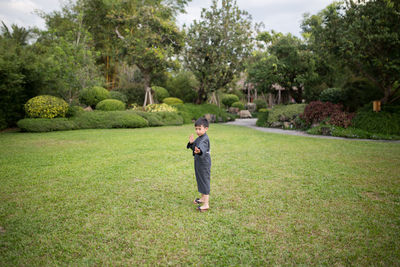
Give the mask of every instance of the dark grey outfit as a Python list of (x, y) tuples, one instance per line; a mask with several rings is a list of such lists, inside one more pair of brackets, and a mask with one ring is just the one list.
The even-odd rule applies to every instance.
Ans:
[[(187, 148), (193, 149), (194, 162), (195, 172), (198, 190), (201, 194), (209, 195), (210, 191), (210, 174), (211, 168), (210, 145), (209, 136), (205, 133), (205, 134), (197, 138), (192, 144), (188, 143)], [(202, 151), (198, 154), (194, 154), (195, 146)]]

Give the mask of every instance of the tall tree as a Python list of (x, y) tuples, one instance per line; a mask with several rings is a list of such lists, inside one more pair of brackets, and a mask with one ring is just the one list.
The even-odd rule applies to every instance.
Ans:
[(363, 0), (356, 1), (348, 0), (323, 14), (322, 23), (318, 31), (310, 31), (314, 35), (315, 42), (320, 42), (320, 46), (328, 50), (331, 55), (341, 60), (355, 75), (367, 78), (371, 82), (380, 89), (383, 95), (382, 102), (387, 103), (395, 101), (400, 98), (400, 80), (399, 76), (400, 68), (400, 2), (391, 0), (373, 0), (369, 1)]
[(251, 18), (248, 13), (239, 9), (235, 1), (229, 0), (222, 0), (220, 8), (217, 0), (213, 0), (212, 5), (209, 10), (203, 9), (200, 21), (195, 21), (190, 27), (187, 32), (186, 47), (184, 54), (184, 58), (186, 66), (196, 77), (199, 82), (197, 103), (201, 103), (207, 100), (207, 94), (222, 88), (231, 82), (235, 75), (240, 73), (244, 68), (244, 62), (251, 53), (253, 37)]
[(267, 51), (256, 53), (255, 58), (251, 60), (248, 69), (249, 77), (249, 81), (256, 84), (258, 88), (265, 92), (273, 92), (272, 84), (278, 84), (282, 87), (294, 98), (296, 102), (300, 103), (303, 98), (303, 92), (306, 84), (316, 78), (315, 68), (315, 64), (312, 53), (307, 49), (304, 43), (298, 38), (290, 34), (284, 35), (280, 33), (262, 33), (259, 39), (264, 41), (267, 45)]
[(142, 0), (144, 1), (122, 1), (115, 5), (111, 17), (114, 22), (115, 28), (115, 32), (119, 39), (122, 49), (122, 55), (130, 65), (136, 65), (140, 70), (144, 81), (146, 93), (145, 97), (144, 106), (153, 103), (151, 91), (151, 82), (154, 74), (161, 72), (168, 68), (173, 68), (178, 64), (175, 57), (183, 46), (183, 35), (176, 25), (173, 11), (169, 6), (163, 5), (162, 1)]

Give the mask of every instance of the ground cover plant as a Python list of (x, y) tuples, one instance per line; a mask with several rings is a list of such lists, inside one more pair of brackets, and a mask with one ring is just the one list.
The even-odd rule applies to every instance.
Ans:
[(281, 265), (370, 266), (374, 265), (393, 266), (399, 263), (400, 231), (400, 143), (334, 140), (264, 133), (247, 128), (212, 123), (209, 132), (212, 148), (211, 210), (206, 213), (197, 213), (192, 202), (197, 194), (191, 153), (186, 147), (188, 135), (193, 132), (193, 125), (150, 128), (85, 130), (43, 133), (0, 133), (0, 262), (2, 266), (113, 265), (129, 265), (262, 266)]

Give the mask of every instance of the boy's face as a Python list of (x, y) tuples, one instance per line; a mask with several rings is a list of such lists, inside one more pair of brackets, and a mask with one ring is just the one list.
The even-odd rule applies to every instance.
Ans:
[(208, 129), (208, 127), (204, 127), (203, 125), (199, 126), (195, 126), (195, 130), (197, 135), (200, 136), (204, 135)]

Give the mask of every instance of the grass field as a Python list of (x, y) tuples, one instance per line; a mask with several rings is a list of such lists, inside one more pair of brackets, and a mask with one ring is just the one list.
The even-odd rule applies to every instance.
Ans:
[(194, 133), (194, 126), (187, 125), (178, 127), (170, 127), (135, 129), (85, 130), (37, 134), (27, 133), (0, 133), (0, 266), (14, 266), (73, 265), (77, 266), (120, 265), (146, 265), (247, 266), (290, 265), (364, 266), (369, 265), (400, 266), (400, 144), (346, 140), (330, 140), (265, 133), (242, 127), (226, 125), (211, 125), (209, 132), (213, 163), (210, 202), (211, 210), (205, 213), (197, 213), (192, 202), (197, 195), (191, 152), (185, 148), (189, 134)]

